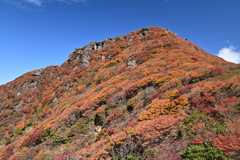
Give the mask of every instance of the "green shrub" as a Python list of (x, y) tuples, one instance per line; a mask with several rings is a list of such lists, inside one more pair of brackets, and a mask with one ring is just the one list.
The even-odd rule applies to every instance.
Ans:
[(57, 135), (55, 136), (53, 136), (52, 139), (56, 145), (60, 144), (65, 143), (67, 142), (67, 138), (66, 137), (58, 138), (61, 136)]
[(49, 135), (50, 131), (50, 129), (48, 128), (42, 131), (42, 137), (47, 137)]
[(193, 137), (197, 136), (198, 134), (198, 133), (196, 129), (194, 129), (194, 126), (199, 123), (205, 122), (205, 127), (203, 131), (204, 132), (208, 131), (215, 132), (218, 134), (222, 134), (223, 132), (227, 130), (227, 127), (225, 123), (223, 122), (211, 122), (210, 120), (210, 116), (205, 112), (203, 112), (199, 110), (196, 111), (191, 114), (192, 115), (186, 116), (188, 117), (184, 119), (184, 123), (180, 128), (181, 132), (183, 132), (187, 133), (188, 136)]
[(129, 155), (127, 156), (129, 160), (138, 160), (142, 157), (138, 156)]
[(206, 127), (207, 127), (208, 130), (212, 131), (216, 131), (217, 134), (222, 134), (223, 132), (223, 131), (227, 130), (227, 127), (225, 123), (208, 123)]
[(43, 110), (43, 107), (39, 107), (41, 108), (38, 108), (36, 114), (38, 118), (38, 114)]
[(56, 135), (57, 131), (56, 130), (52, 130), (50, 134), (50, 137), (52, 137)]
[(227, 158), (223, 153), (222, 151), (221, 151), (217, 148), (211, 145), (210, 141), (205, 141), (205, 142), (199, 145), (191, 145), (182, 152), (181, 151), (181, 156), (185, 158), (187, 160), (227, 160)]
[(14, 133), (14, 138), (18, 137), (17, 136), (22, 134), (22, 129), (18, 128), (17, 128)]
[(196, 132), (193, 128), (195, 124), (196, 126), (196, 123), (207, 122), (209, 121), (210, 116), (206, 115), (206, 113), (199, 110), (196, 111), (191, 114), (192, 115), (186, 116), (188, 117), (184, 119), (184, 124), (180, 126), (181, 133), (182, 132), (188, 133), (187, 134), (188, 136), (193, 137), (197, 135), (197, 130)]
[(144, 153), (142, 154), (145, 155), (150, 155), (154, 156), (155, 154), (153, 150), (151, 149), (146, 149)]

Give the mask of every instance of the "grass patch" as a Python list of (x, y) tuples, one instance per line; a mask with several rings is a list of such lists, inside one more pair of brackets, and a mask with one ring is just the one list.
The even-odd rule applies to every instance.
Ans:
[(238, 69), (236, 70), (232, 70), (227, 72), (220, 75), (217, 75), (217, 76), (205, 79), (204, 81), (214, 81), (212, 82), (220, 81), (224, 81), (229, 80), (236, 75), (239, 75), (240, 74), (240, 70)]

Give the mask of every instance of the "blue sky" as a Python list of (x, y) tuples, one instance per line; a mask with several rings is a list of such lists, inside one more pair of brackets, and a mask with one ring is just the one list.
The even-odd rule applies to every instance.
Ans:
[(102, 41), (107, 38), (123, 35), (141, 28), (151, 26), (169, 29), (180, 37), (185, 38), (201, 47), (211, 54), (218, 55), (236, 63), (240, 63), (240, 0), (140, 0), (0, 0), (0, 85), (13, 80), (19, 76), (29, 71), (46, 67), (52, 65), (59, 65), (63, 63), (71, 52), (77, 47), (83, 46), (93, 41)]

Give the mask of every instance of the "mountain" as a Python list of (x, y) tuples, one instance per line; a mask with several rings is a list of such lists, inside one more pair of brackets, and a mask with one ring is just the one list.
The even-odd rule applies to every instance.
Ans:
[(93, 42), (83, 47), (76, 48), (61, 66), (52, 66), (29, 72), (4, 85), (0, 86), (0, 160), (51, 159), (59, 160), (90, 159), (127, 159), (131, 160), (144, 159), (167, 159), (171, 160), (186, 159), (240, 159), (240, 69), (239, 65), (225, 61), (217, 56), (209, 54), (201, 48), (185, 39), (179, 37), (169, 30), (158, 27), (148, 27), (130, 33), (126, 35), (107, 39), (102, 42)]

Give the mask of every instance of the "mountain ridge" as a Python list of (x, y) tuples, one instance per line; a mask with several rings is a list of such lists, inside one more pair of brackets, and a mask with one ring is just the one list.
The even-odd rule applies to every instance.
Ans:
[[(130, 33), (126, 35), (107, 39), (101, 42), (92, 42), (87, 45), (75, 49), (64, 63), (59, 66), (51, 66), (37, 70), (31, 71), (0, 87), (1, 130), (0, 159), (141, 159), (178, 159), (189, 158), (191, 150), (193, 145), (200, 148), (205, 149), (208, 156), (212, 156), (207, 150), (212, 149), (220, 159), (229, 158), (238, 158), (240, 145), (238, 138), (240, 134), (230, 126), (240, 124), (236, 122), (230, 122), (230, 120), (238, 120), (238, 108), (240, 92), (239, 87), (239, 65), (224, 61), (223, 59), (208, 53), (201, 48), (185, 39), (179, 37), (169, 30), (159, 27), (148, 27)], [(226, 149), (232, 146), (228, 144), (235, 144), (230, 150)]]

